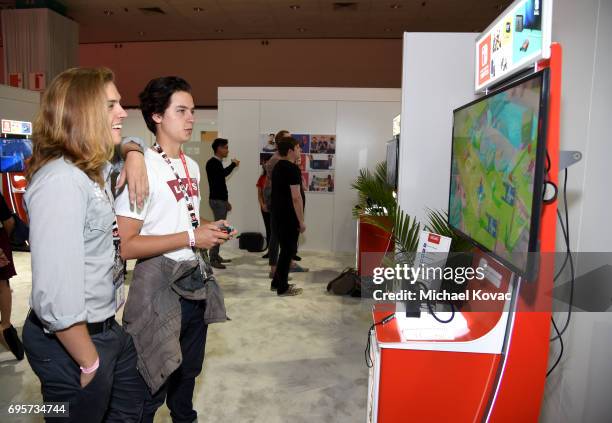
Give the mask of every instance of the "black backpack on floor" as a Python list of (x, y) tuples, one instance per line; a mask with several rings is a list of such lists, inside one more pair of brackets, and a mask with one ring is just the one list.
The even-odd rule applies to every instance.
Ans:
[(349, 295), (353, 297), (361, 297), (361, 280), (355, 268), (347, 267), (338, 276), (328, 283), (327, 287), (327, 291), (337, 295)]
[(257, 232), (245, 232), (238, 236), (240, 249), (245, 249), (250, 252), (262, 252), (265, 248), (265, 238), (261, 233)]

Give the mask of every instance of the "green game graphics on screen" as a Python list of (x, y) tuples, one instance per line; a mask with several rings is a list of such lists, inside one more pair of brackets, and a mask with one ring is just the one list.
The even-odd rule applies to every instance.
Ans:
[(530, 249), (531, 230), (538, 143), (538, 129), (542, 83), (542, 75), (454, 111), (453, 145), (449, 208), (449, 224), (485, 248), (519, 269), (525, 269), (527, 262), (527, 253)]

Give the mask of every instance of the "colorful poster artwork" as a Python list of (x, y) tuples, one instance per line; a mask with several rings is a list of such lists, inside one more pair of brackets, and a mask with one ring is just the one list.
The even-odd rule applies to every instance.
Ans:
[(298, 163), (299, 166), (301, 171), (304, 172), (307, 170), (308, 166), (308, 160), (309, 162), (308, 155), (306, 154), (301, 154), (300, 160)]
[(275, 135), (274, 133), (270, 133), (268, 134), (261, 134), (260, 137), (260, 152), (265, 153), (272, 153), (276, 151)]
[(308, 157), (308, 165), (310, 171), (327, 170), (333, 170), (335, 163), (335, 154), (310, 154)]
[[(300, 169), (304, 190), (309, 193), (333, 193), (334, 191), (336, 158), (335, 154), (336, 148), (336, 135), (329, 135), (292, 134), (292, 137), (297, 140), (301, 148), (301, 154), (299, 158), (296, 162)], [(259, 162), (260, 166), (264, 165), (272, 156), (277, 149), (274, 133), (265, 133), (259, 135)]]
[(310, 151), (310, 136), (306, 134), (293, 134), (292, 137), (298, 141), (301, 148), (302, 153), (309, 153)]
[(308, 192), (334, 193), (334, 172), (310, 172), (308, 180)]
[(310, 153), (320, 153), (335, 154), (336, 142), (335, 135), (311, 135), (310, 140)]

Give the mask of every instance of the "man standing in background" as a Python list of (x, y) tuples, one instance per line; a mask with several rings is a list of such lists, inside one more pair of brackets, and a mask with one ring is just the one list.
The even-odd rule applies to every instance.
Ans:
[[(231, 211), (232, 207), (228, 200), (228, 192), (226, 184), (226, 177), (229, 176), (234, 169), (239, 166), (240, 161), (236, 159), (232, 159), (230, 165), (224, 168), (223, 161), (229, 154), (228, 139), (218, 138), (213, 141), (212, 148), (214, 152), (214, 156), (209, 159), (206, 165), (207, 176), (210, 190), (209, 199), (209, 203), (214, 215), (214, 221), (222, 220), (226, 219), (228, 211)], [(225, 269), (226, 267), (223, 263), (231, 262), (231, 260), (223, 259), (219, 252), (220, 246), (218, 244), (210, 250), (210, 260), (213, 267), (219, 269)]]
[(279, 296), (294, 296), (302, 293), (302, 289), (288, 283), (288, 276), (292, 259), (296, 253), (299, 235), (305, 231), (304, 214), (305, 198), (300, 169), (295, 163), (300, 153), (299, 143), (293, 137), (283, 137), (277, 144), (278, 151), (280, 158), (272, 171), (272, 188), (271, 219), (280, 247), (280, 252), (275, 272), (272, 279), (271, 288), (276, 290)]

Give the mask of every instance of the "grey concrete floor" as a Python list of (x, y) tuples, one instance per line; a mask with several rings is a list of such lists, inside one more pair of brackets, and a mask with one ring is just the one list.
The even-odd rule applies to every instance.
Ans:
[[(280, 298), (269, 290), (268, 267), (260, 254), (224, 249), (224, 257), (234, 259), (226, 270), (220, 270), (216, 273), (225, 294), (228, 313), (232, 320), (225, 323), (211, 325), (208, 332), (204, 369), (197, 381), (194, 397), (194, 404), (201, 422), (252, 422), (281, 423), (320, 422), (354, 423), (365, 420), (367, 373), (363, 353), (370, 323), (369, 309), (357, 299), (327, 295), (325, 285), (345, 267), (354, 264), (354, 255), (304, 252), (301, 264), (312, 269), (307, 273), (292, 273), (293, 282), (305, 289), (301, 296)], [(0, 422), (40, 422), (40, 417), (7, 415), (9, 404), (38, 404), (42, 402), (39, 382), (26, 361), (18, 362), (0, 346)], [(11, 280), (13, 295), (12, 322), (20, 333), (27, 313), (31, 282), (30, 258), (28, 253), (14, 253), (18, 275)], [(164, 405), (157, 413), (155, 423), (171, 422), (168, 410)]]

